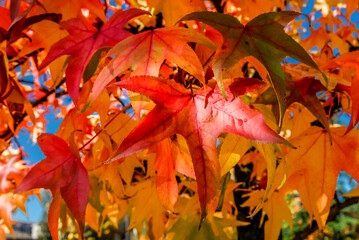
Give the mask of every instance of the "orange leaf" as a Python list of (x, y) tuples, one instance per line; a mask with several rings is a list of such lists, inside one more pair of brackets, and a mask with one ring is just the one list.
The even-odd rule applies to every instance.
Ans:
[[(69, 0), (56, 1), (50, 0), (45, 0), (40, 3), (45, 7), (45, 8), (48, 12), (52, 12), (61, 13), (64, 20), (69, 20), (69, 19), (78, 17), (81, 12), (82, 9), (87, 9), (92, 13), (93, 13), (103, 21), (105, 21), (106, 17), (104, 11), (104, 7), (102, 3), (100, 1), (96, 0), (79, 0), (75, 1)], [(40, 11), (43, 10), (43, 7), (38, 7), (42, 10), (38, 10)]]
[[(286, 192), (280, 191), (278, 192), (274, 192), (263, 204), (263, 210), (268, 217), (268, 221), (265, 222), (265, 239), (267, 240), (274, 239), (278, 239), (282, 225), (283, 220), (286, 220), (288, 224), (292, 227), (292, 215), (284, 197)], [(263, 201), (262, 198), (264, 197), (265, 191), (261, 190), (259, 191), (254, 191), (245, 196), (250, 198), (244, 203), (240, 206), (244, 207), (249, 207), (254, 208)]]
[(319, 227), (323, 227), (329, 214), (330, 208), (334, 195), (337, 179), (341, 170), (348, 172), (353, 177), (358, 180), (359, 178), (359, 164), (357, 148), (359, 141), (359, 134), (356, 129), (344, 136), (345, 128), (331, 128), (332, 138), (332, 146), (329, 135), (327, 131), (318, 127), (312, 127), (292, 141), (293, 145), (297, 146), (297, 150), (291, 149), (286, 156), (288, 172), (288, 179), (284, 186), (291, 185), (293, 189), (297, 189), (300, 195), (304, 206), (310, 214), (314, 214)]
[(205, 8), (204, 2), (201, 0), (183, 0), (179, 1), (165, 0), (151, 0), (147, 2), (149, 6), (155, 8), (155, 10), (154, 15), (155, 15), (161, 12), (165, 21), (166, 26), (171, 26), (175, 24), (179, 19), (187, 14), (195, 11), (204, 10)]
[(177, 156), (176, 146), (173, 145), (169, 139), (165, 139), (157, 144), (156, 154), (157, 152), (156, 159), (155, 170), (157, 171), (156, 186), (157, 194), (160, 202), (168, 209), (173, 212), (174, 210), (173, 206), (176, 202), (178, 197), (178, 187), (174, 171), (174, 162)]

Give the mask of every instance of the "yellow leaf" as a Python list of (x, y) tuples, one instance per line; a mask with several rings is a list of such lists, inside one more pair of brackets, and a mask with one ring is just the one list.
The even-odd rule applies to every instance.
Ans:
[(225, 174), (236, 165), (241, 158), (247, 151), (250, 147), (251, 146), (250, 141), (245, 138), (239, 136), (234, 134), (229, 133), (226, 137), (222, 145), (219, 156), (219, 160), (221, 168), (221, 177)]
[(253, 141), (253, 146), (255, 146), (257, 150), (261, 153), (264, 158), (266, 162), (267, 170), (267, 184), (265, 192), (261, 203), (258, 204), (258, 205), (253, 212), (252, 215), (256, 214), (261, 208), (263, 206), (265, 199), (275, 190), (271, 188), (273, 184), (276, 176), (275, 171), (276, 173), (277, 159), (276, 152), (276, 148), (275, 144), (265, 144), (254, 142)]
[(116, 166), (110, 165), (105, 165), (103, 171), (102, 179), (107, 180), (107, 182), (110, 186), (113, 191), (114, 191), (115, 195), (121, 198), (124, 197), (125, 193), (125, 191), (121, 176), (120, 176)]
[[(281, 189), (277, 192), (274, 192), (263, 204), (263, 210), (268, 217), (268, 221), (265, 222), (265, 239), (268, 240), (274, 239), (278, 239), (282, 225), (283, 220), (287, 221), (287, 222), (292, 229), (292, 215), (288, 206), (284, 198), (286, 192)], [(248, 207), (253, 208), (257, 206), (262, 202), (265, 197), (265, 193), (264, 189), (259, 191), (254, 191), (248, 194), (249, 198), (245, 203), (240, 206), (244, 207)]]

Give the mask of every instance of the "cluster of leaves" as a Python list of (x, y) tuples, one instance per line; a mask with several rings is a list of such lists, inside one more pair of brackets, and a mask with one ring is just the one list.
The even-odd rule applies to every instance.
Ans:
[[(0, 202), (0, 240), (11, 227), (10, 215), (13, 208), (23, 208), (27, 195), (37, 193), (32, 189), (45, 188), (51, 191), (53, 198), (49, 209), (48, 224), (53, 239), (58, 239), (59, 218), (64, 230), (72, 221), (78, 230), (78, 237), (83, 236), (86, 224), (100, 234), (104, 223), (112, 222), (114, 226), (126, 216), (130, 217), (129, 229), (135, 228), (139, 234), (154, 238), (184, 239), (211, 238), (232, 239), (237, 237), (237, 227), (251, 224), (249, 218), (243, 218), (243, 210), (249, 207), (252, 217), (260, 211), (265, 221), (265, 239), (277, 239), (284, 219), (291, 226), (295, 207), (289, 208), (286, 199), (287, 194), (299, 193), (301, 204), (322, 232), (335, 206), (331, 208), (340, 171), (345, 171), (359, 181), (359, 134), (354, 127), (359, 121), (359, 59), (357, 18), (358, 0), (331, 1), (331, 5), (317, 2), (308, 16), (301, 15), (303, 1), (256, 1), (234, 0), (218, 1), (186, 0), (182, 1), (152, 0), (103, 1), (97, 0), (35, 0), (31, 1), (7, 0), (0, 9), (0, 131)], [(25, 127), (37, 141), (46, 158), (34, 166), (26, 167), (16, 136)], [(63, 119), (56, 135), (46, 133), (44, 113), (52, 112)], [(232, 171), (251, 163), (250, 184)], [(340, 115), (351, 114), (349, 128), (341, 127)], [(346, 197), (357, 197), (357, 189)]]

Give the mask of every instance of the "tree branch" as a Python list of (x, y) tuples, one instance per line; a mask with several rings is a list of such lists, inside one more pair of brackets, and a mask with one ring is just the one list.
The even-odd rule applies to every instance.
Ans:
[(44, 96), (37, 100), (33, 102), (32, 101), (32, 106), (35, 107), (45, 102), (50, 95), (54, 93), (57, 89), (58, 88), (63, 84), (65, 83), (65, 78), (63, 78), (56, 87), (52, 89), (47, 92), (46, 93)]
[[(60, 87), (61, 85), (65, 83), (65, 78), (63, 78), (56, 87), (48, 91), (44, 96), (37, 100), (31, 103), (33, 107), (35, 107), (45, 102), (50, 95), (56, 92), (56, 89)], [(8, 130), (0, 136), (0, 138), (1, 138), (7, 141), (8, 140), (9, 140), (14, 136), (13, 133), (9, 127)], [(18, 119), (17, 123), (14, 123), (14, 125), (13, 129), (16, 130), (16, 129), (24, 119), (27, 115), (27, 114), (25, 111), (19, 119)], [(58, 97), (63, 95), (65, 93), (61, 92), (60, 93), (56, 93), (57, 98)]]
[[(331, 207), (330, 212), (328, 217), (327, 222), (335, 221), (336, 219), (336, 217), (340, 212), (343, 209), (359, 202), (359, 197), (353, 197), (351, 198), (346, 198), (344, 202), (338, 202)], [(311, 234), (318, 230), (318, 226), (316, 222), (313, 222), (312, 224), (296, 234), (293, 240), (300, 240), (305, 239)]]

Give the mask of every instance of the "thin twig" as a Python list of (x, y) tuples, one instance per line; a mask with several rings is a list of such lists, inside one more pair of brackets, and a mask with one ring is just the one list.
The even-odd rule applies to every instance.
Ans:
[(79, 149), (80, 152), (83, 149), (95, 139), (103, 130), (104, 129), (118, 116), (122, 113), (125, 113), (128, 109), (132, 108), (132, 104), (128, 105), (121, 110), (123, 111), (117, 112), (115, 116), (106, 123), (103, 128), (98, 131), (95, 135), (82, 146)]
[[(65, 79), (66, 78), (62, 79), (56, 87), (47, 92), (44, 96), (37, 100), (31, 103), (33, 108), (41, 104), (46, 101), (49, 96), (55, 92), (57, 88), (58, 88), (63, 84), (65, 83)], [(13, 126), (14, 131), (17, 129), (17, 128), (27, 115), (27, 112), (24, 112), (21, 117), (21, 118), (18, 119), (17, 123), (14, 123), (14, 128)], [(7, 140), (11, 139), (14, 135), (14, 132), (13, 132), (9, 129), (1, 136), (7, 136), (3, 139)]]
[[(92, 142), (103, 130), (104, 129), (117, 117), (122, 113), (125, 113), (128, 109), (132, 108), (132, 106), (131, 104), (126, 106), (120, 112), (116, 113), (116, 114), (110, 121), (106, 123), (102, 129), (101, 129), (90, 139), (82, 146), (79, 149), (79, 151), (83, 150), (86, 146)], [(102, 164), (101, 162), (100, 164), (91, 169), (88, 170), (89, 172), (97, 169), (104, 166), (103, 162)]]
[(124, 107), (125, 107), (125, 106), (124, 102), (117, 96), (114, 96), (117, 101)]
[(58, 88), (63, 84), (65, 83), (65, 78), (63, 78), (56, 87), (52, 88), (51, 90), (47, 91), (45, 95), (39, 99), (33, 102), (32, 101), (32, 106), (35, 107), (46, 101), (49, 96), (54, 93), (57, 89)]
[(20, 152), (20, 157), (22, 160), (23, 156), (23, 152), (21, 148), (21, 146), (18, 140), (14, 135), (13, 138), (13, 139), (16, 145)]
[(21, 79), (19, 79), (18, 82), (23, 83), (30, 84), (34, 84), (34, 82), (32, 81)]

